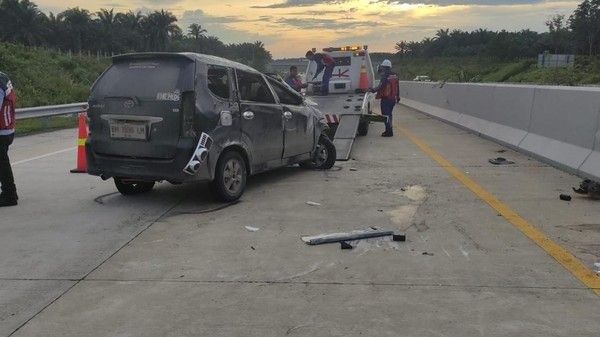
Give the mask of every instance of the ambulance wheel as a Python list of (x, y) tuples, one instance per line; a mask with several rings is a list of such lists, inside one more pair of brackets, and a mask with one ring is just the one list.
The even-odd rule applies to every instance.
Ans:
[(130, 180), (123, 178), (115, 177), (114, 182), (117, 189), (122, 195), (131, 195), (142, 194), (150, 192), (154, 188), (155, 182), (138, 181)]
[(357, 132), (358, 136), (365, 136), (368, 134), (369, 128), (369, 121), (363, 121), (359, 123), (358, 130)]
[(326, 170), (330, 169), (334, 166), (336, 159), (336, 150), (335, 146), (331, 140), (325, 135), (321, 135), (314, 156), (312, 160), (301, 163), (300, 162), (300, 166), (304, 168), (308, 168), (320, 170)]
[(239, 153), (235, 151), (228, 151), (221, 156), (218, 161), (215, 172), (215, 178), (211, 185), (211, 190), (214, 196), (219, 200), (225, 202), (231, 202), (240, 198), (244, 192), (246, 186), (247, 172), (245, 161)]

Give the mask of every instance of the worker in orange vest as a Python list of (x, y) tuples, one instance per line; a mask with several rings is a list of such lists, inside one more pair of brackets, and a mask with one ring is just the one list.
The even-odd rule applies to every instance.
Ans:
[(378, 87), (369, 89), (372, 92), (377, 93), (376, 98), (380, 99), (381, 113), (388, 118), (385, 124), (385, 132), (380, 136), (385, 137), (392, 137), (393, 135), (392, 115), (395, 104), (400, 102), (399, 87), (399, 80), (397, 75), (391, 71), (392, 65), (391, 61), (386, 59), (382, 63), (378, 68), (378, 72), (380, 75), (380, 82)]
[(13, 206), (17, 205), (18, 198), (10, 161), (8, 154), (8, 149), (14, 140), (15, 126), (15, 113), (16, 95), (11, 82), (6, 74), (0, 72), (0, 183), (1, 187), (0, 200), (0, 207)]

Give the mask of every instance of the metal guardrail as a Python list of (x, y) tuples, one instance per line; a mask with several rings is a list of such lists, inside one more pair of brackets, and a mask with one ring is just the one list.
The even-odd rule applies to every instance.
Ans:
[(88, 102), (83, 102), (81, 103), (76, 103), (60, 105), (45, 106), (39, 107), (24, 108), (16, 109), (16, 119), (19, 120), (35, 118), (43, 118), (55, 116), (68, 115), (75, 115), (82, 112), (86, 111), (88, 107)]

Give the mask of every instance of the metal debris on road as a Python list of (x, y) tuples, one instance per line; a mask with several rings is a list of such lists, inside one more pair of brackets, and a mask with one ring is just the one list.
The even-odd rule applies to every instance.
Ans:
[(496, 157), (498, 158), (489, 159), (489, 161), (491, 164), (498, 165), (506, 165), (515, 164), (515, 162), (514, 161), (510, 161), (505, 158), (501, 157)]
[(571, 201), (572, 199), (573, 198), (569, 195), (565, 194), (560, 194), (560, 200), (567, 201)]
[(312, 206), (321, 206), (321, 204), (316, 202), (311, 201), (307, 201), (306, 204)]
[(402, 234), (396, 235), (395, 233), (393, 236), (392, 234), (393, 241), (401, 242), (405, 242), (406, 240), (406, 235)]
[(576, 193), (590, 196), (593, 199), (600, 200), (600, 183), (589, 179), (585, 179), (585, 180), (581, 182), (579, 188), (573, 188), (573, 191)]
[(394, 236), (394, 231), (378, 230), (369, 229), (367, 230), (357, 230), (350, 232), (332, 233), (326, 234), (322, 234), (311, 236), (302, 236), (302, 241), (309, 245), (317, 245), (322, 244), (339, 242), (346, 241), (352, 241), (370, 238), (380, 237), (387, 236)]
[(427, 256), (434, 256), (434, 254), (432, 253), (427, 252), (423, 252), (422, 255)]
[(353, 171), (357, 171), (357, 169), (355, 168), (351, 168), (348, 170)]
[(245, 229), (250, 232), (256, 232), (260, 230), (260, 229), (255, 227), (249, 226), (245, 226)]
[(342, 241), (340, 243), (341, 245), (341, 249), (343, 250), (347, 250), (355, 248), (350, 244), (348, 242)]

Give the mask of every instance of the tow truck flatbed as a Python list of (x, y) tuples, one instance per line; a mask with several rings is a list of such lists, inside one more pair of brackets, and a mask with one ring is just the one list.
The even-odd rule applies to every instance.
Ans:
[[(327, 121), (334, 133), (332, 135), (337, 154), (337, 160), (345, 161), (349, 159), (354, 142), (357, 135), (367, 135), (370, 121), (378, 119), (373, 119), (371, 109), (374, 99), (374, 95), (370, 93), (365, 93), (369, 87), (373, 87), (374, 81), (374, 73), (367, 46), (348, 46), (346, 47), (336, 47), (324, 48), (323, 52), (328, 53), (336, 62), (332, 78), (329, 84), (329, 95), (323, 96), (314, 94), (320, 92), (320, 85), (312, 83), (308, 86), (306, 93), (309, 98), (317, 104), (320, 111), (324, 113)], [(309, 62), (305, 73), (307, 83), (311, 80), (316, 70), (316, 62)], [(322, 80), (322, 73), (317, 78), (317, 83)]]

